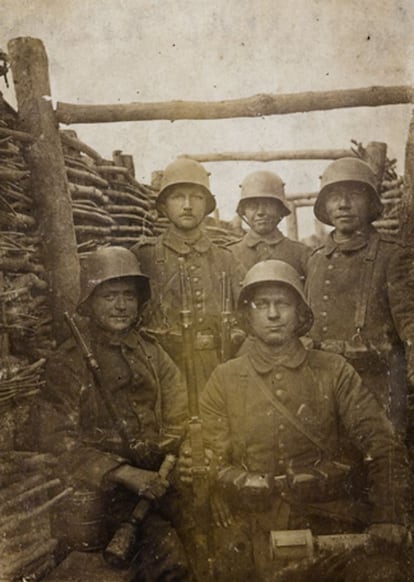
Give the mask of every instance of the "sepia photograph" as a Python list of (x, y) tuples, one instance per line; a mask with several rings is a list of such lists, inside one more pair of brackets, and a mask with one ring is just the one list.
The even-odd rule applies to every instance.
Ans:
[(414, 28), (413, 0), (120, 0), (1, 0), (0, 31), (0, 582), (414, 582)]

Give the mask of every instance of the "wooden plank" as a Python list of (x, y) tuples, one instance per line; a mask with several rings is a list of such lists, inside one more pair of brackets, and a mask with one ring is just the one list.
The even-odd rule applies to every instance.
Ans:
[(404, 183), (402, 203), (400, 214), (401, 226), (400, 233), (402, 238), (405, 243), (413, 245), (414, 243), (414, 112), (413, 112), (409, 128), (405, 154), (405, 160)]
[(190, 158), (202, 163), (211, 162), (234, 161), (257, 161), (264, 162), (284, 160), (320, 160), (324, 159), (333, 160), (345, 157), (355, 157), (355, 153), (350, 149), (317, 149), (313, 150), (295, 150), (267, 151), (259, 152), (255, 151), (235, 152), (227, 152), (199, 154), (184, 154), (178, 157)]
[(371, 87), (330, 91), (281, 94), (260, 94), (246, 98), (213, 102), (201, 101), (137, 102), (128, 104), (82, 105), (57, 102), (57, 120), (65, 124), (82, 123), (97, 123), (154, 120), (207, 119), (216, 119), (264, 116), (358, 107), (374, 107), (395, 104), (405, 104), (413, 102), (413, 88), (408, 86)]
[(56, 118), (51, 101), (47, 54), (41, 41), (28, 37), (22, 37), (9, 41), (8, 48), (18, 107), (19, 124), (22, 130), (33, 137), (33, 142), (27, 149), (27, 160), (31, 174), (32, 192), (35, 201), (41, 239), (43, 263), (49, 276), (52, 311), (56, 337), (60, 338), (63, 330), (64, 310), (73, 311), (79, 295), (79, 264), (73, 223), (71, 202), (61, 142)]

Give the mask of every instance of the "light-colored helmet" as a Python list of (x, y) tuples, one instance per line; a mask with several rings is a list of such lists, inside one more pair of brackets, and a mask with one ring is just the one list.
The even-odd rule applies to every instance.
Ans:
[(174, 185), (181, 184), (194, 184), (202, 187), (206, 195), (207, 203), (206, 210), (206, 214), (212, 213), (216, 206), (216, 202), (214, 197), (210, 190), (209, 174), (199, 162), (189, 158), (178, 158), (167, 166), (164, 171), (161, 181), (160, 191), (156, 200), (156, 207), (158, 211), (161, 211), (160, 205), (165, 201), (169, 188)]
[(302, 303), (303, 310), (305, 314), (304, 322), (298, 330), (298, 335), (303, 335), (309, 331), (313, 323), (313, 314), (310, 307), (307, 302), (304, 294), (303, 287), (299, 274), (293, 267), (284, 261), (276, 260), (267, 260), (255, 264), (246, 274), (241, 286), (241, 291), (238, 300), (238, 309), (241, 310), (246, 304), (247, 297), (252, 289), (263, 284), (267, 284), (272, 283), (286, 285), (295, 291)]
[(351, 157), (345, 157), (331, 163), (326, 169), (321, 177), (320, 191), (314, 206), (314, 214), (320, 221), (331, 226), (331, 223), (326, 212), (326, 194), (333, 190), (332, 186), (344, 183), (356, 183), (365, 185), (370, 195), (371, 205), (370, 222), (374, 221), (381, 215), (383, 208), (382, 203), (378, 194), (375, 175), (372, 169), (367, 163), (357, 158)]
[(80, 296), (78, 307), (82, 305), (91, 295), (97, 286), (109, 280), (130, 277), (136, 278), (141, 289), (140, 298), (143, 304), (149, 299), (151, 294), (150, 289), (149, 277), (142, 273), (137, 258), (132, 251), (120, 246), (113, 246), (99, 249), (86, 255), (81, 259)]
[(240, 199), (236, 211), (241, 217), (243, 213), (243, 201), (250, 199), (264, 198), (276, 200), (282, 209), (282, 217), (288, 216), (291, 212), (286, 204), (286, 199), (284, 189), (284, 184), (281, 178), (275, 173), (268, 171), (257, 171), (246, 176), (241, 185)]

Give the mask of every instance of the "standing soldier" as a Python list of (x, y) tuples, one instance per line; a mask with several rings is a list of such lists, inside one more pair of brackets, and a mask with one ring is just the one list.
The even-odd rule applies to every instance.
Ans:
[[(271, 260), (256, 264), (246, 275), (239, 298), (239, 309), (253, 339), (246, 354), (218, 366), (211, 376), (200, 399), (200, 405), (206, 445), (213, 453), (210, 471), (218, 489), (227, 499), (229, 511), (219, 517), (225, 527), (217, 529), (216, 580), (273, 580), (276, 573), (269, 557), (269, 531), (310, 528), (314, 534), (362, 532), (366, 527), (372, 538), (386, 544), (384, 553), (368, 555), (363, 551), (350, 560), (346, 551), (337, 564), (340, 570), (333, 570), (335, 561), (330, 560), (330, 576), (323, 580), (361, 580), (361, 573), (367, 581), (378, 571), (382, 574), (381, 580), (405, 580), (408, 576), (399, 562), (401, 545), (408, 538), (407, 517), (408, 471), (405, 448), (395, 435), (391, 424), (372, 393), (363, 386), (360, 378), (351, 365), (341, 356), (316, 350), (306, 350), (299, 339), (312, 325), (312, 312), (306, 302), (299, 276), (292, 267), (281, 261)], [(362, 477), (362, 462), (367, 473), (367, 487), (357, 488), (352, 475)], [(191, 465), (184, 456), (181, 467), (183, 481), (189, 478)]]
[(306, 265), (311, 252), (310, 248), (303, 244), (285, 237), (277, 227), (282, 219), (291, 213), (286, 204), (284, 184), (279, 176), (269, 171), (258, 171), (250, 174), (245, 178), (241, 186), (241, 194), (237, 209), (238, 215), (246, 222), (250, 229), (240, 241), (230, 244), (229, 247), (235, 256), (247, 270), (258, 262), (269, 259), (283, 260), (294, 267), (304, 279), (306, 275)]
[(375, 176), (368, 164), (356, 158), (343, 158), (330, 164), (322, 175), (320, 191), (314, 207), (315, 216), (324, 223), (334, 227), (324, 246), (315, 250), (308, 264), (307, 296), (315, 318), (310, 334), (317, 348), (343, 354), (361, 375), (365, 384), (372, 389), (389, 411), (398, 429), (404, 431), (406, 389), (404, 347), (406, 356), (408, 379), (414, 380), (414, 305), (413, 282), (410, 278), (413, 261), (412, 255), (398, 243), (379, 234), (372, 224), (381, 214), (383, 207), (377, 191)]
[(170, 222), (168, 230), (156, 239), (136, 244), (131, 250), (136, 254), (143, 269), (151, 277), (152, 299), (147, 312), (148, 327), (154, 334), (182, 371), (185, 367), (182, 335), (180, 327), (180, 313), (183, 309), (183, 278), (179, 274), (185, 272), (186, 295), (188, 300), (187, 308), (192, 312), (192, 327), (194, 334), (193, 353), (197, 378), (198, 390), (202, 389), (209, 376), (220, 360), (219, 353), (225, 347), (221, 345), (221, 326), (220, 315), (223, 311), (223, 275), (228, 284), (224, 285), (230, 306), (235, 305), (244, 271), (228, 250), (214, 245), (202, 230), (201, 224), (206, 216), (216, 208), (215, 199), (210, 190), (208, 174), (201, 164), (191, 159), (178, 159), (167, 166), (163, 174), (160, 191), (156, 202), (157, 210), (168, 218)]
[[(81, 296), (77, 311), (85, 318), (80, 330), (87, 348), (99, 369), (86, 356), (80, 342), (72, 338), (63, 343), (48, 363), (46, 377), (47, 383), (38, 407), (41, 449), (57, 454), (62, 468), (78, 493), (82, 515), (68, 513), (62, 516), (73, 525), (62, 533), (70, 547), (98, 548), (107, 543), (121, 521), (127, 520), (140, 496), (150, 500), (159, 499), (160, 505), (145, 520), (138, 535), (137, 555), (141, 579), (185, 580), (187, 575), (186, 557), (175, 530), (162, 515), (163, 505), (161, 498), (168, 484), (157, 472), (166, 453), (178, 449), (187, 413), (186, 395), (176, 366), (156, 341), (136, 328), (136, 323), (150, 295), (149, 279), (141, 271), (133, 253), (123, 247), (109, 247), (90, 253), (81, 266)], [(87, 504), (88, 499), (93, 499), (96, 507), (102, 506), (101, 513), (95, 514)]]

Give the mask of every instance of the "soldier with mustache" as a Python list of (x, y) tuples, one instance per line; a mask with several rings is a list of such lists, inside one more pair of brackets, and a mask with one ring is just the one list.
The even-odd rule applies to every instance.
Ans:
[(397, 428), (403, 433), (405, 427), (406, 373), (411, 384), (414, 379), (414, 303), (412, 271), (413, 257), (412, 251), (377, 231), (372, 224), (381, 215), (383, 207), (378, 193), (375, 176), (368, 164), (356, 158), (344, 158), (329, 164), (321, 178), (321, 187), (313, 212), (321, 222), (334, 227), (325, 244), (314, 252), (308, 264), (307, 297), (315, 319), (310, 335), (316, 347), (344, 355), (360, 374), (364, 382), (387, 408)]
[(171, 221), (168, 230), (156, 239), (137, 243), (131, 250), (135, 253), (143, 269), (151, 278), (152, 298), (147, 311), (147, 325), (181, 370), (185, 369), (183, 344), (180, 323), (180, 312), (182, 308), (182, 292), (179, 273), (179, 264), (184, 265), (189, 306), (192, 313), (194, 336), (193, 353), (197, 378), (198, 390), (202, 389), (209, 376), (220, 360), (220, 314), (222, 309), (221, 298), (221, 281), (224, 272), (228, 282), (230, 305), (235, 306), (244, 270), (228, 250), (213, 244), (201, 227), (204, 218), (216, 208), (216, 201), (210, 190), (209, 175), (202, 165), (196, 161), (182, 158), (176, 160), (167, 166), (163, 174), (160, 191), (156, 203), (157, 210)]

